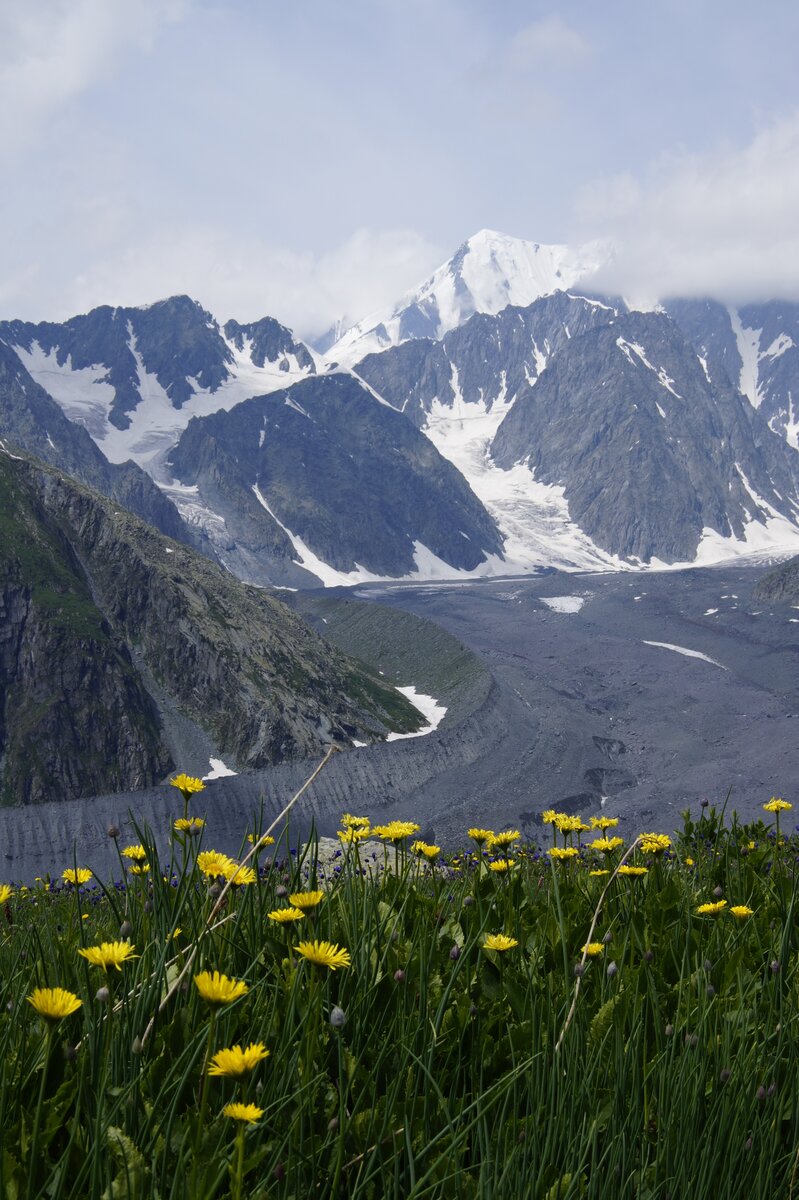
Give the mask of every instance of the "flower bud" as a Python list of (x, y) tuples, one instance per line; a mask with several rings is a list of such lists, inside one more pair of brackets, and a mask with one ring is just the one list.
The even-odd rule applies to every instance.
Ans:
[(337, 1131), (339, 1127), (339, 1118), (336, 1116), (332, 1117), (328, 1123), (328, 1131), (332, 1133)]
[(114, 840), (118, 839), (121, 835), (121, 831), (119, 827), (114, 824), (110, 824), (107, 830), (108, 837)]
[(602, 941), (604, 945), (608, 945), (612, 943), (613, 939), (613, 935), (611, 931), (607, 931), (603, 937)]
[(771, 972), (775, 975), (779, 974), (781, 967), (779, 961), (775, 959), (771, 962), (770, 966)]
[(336, 1005), (331, 1009), (329, 1016), (329, 1021), (331, 1026), (338, 1029), (343, 1028), (346, 1022), (346, 1015), (343, 1009), (340, 1006)]
[(666, 1037), (668, 1038), (672, 1037), (674, 1032), (674, 1028), (672, 1024), (666, 1024), (664, 1032)]
[(761, 1103), (765, 1101), (767, 1094), (765, 1087), (764, 1088), (762, 1085), (757, 1088), (756, 1096), (757, 1100)]
[(278, 1182), (282, 1182), (285, 1178), (286, 1172), (284, 1164), (282, 1162), (278, 1162), (274, 1169), (274, 1177)]
[(646, 963), (651, 963), (654, 959), (654, 953), (651, 949), (647, 949), (644, 953), (643, 958)]
[(406, 976), (405, 971), (401, 969), (397, 969), (394, 974), (394, 981), (397, 983), (404, 983)]
[(706, 973), (711, 972), (713, 967), (711, 960), (705, 959), (703, 963), (703, 968)]
[(615, 961), (611, 961), (608, 965), (606, 971), (608, 978), (614, 978), (618, 973), (618, 969), (617, 965)]
[(474, 898), (468, 894), (463, 901), (463, 907), (469, 907), (473, 906), (474, 902)]
[(577, 963), (574, 967), (574, 974), (577, 979), (583, 976), (585, 972), (585, 966), (581, 963)]
[(723, 894), (723, 890), (721, 886), (716, 886), (713, 890), (713, 896), (717, 899), (722, 898)]
[(451, 948), (449, 953), (449, 957), (453, 962), (458, 960), (461, 954), (461, 949), (457, 944), (453, 944)]
[(286, 887), (280, 884), (275, 890), (275, 894), (278, 899), (284, 899), (288, 895), (288, 891)]
[(133, 1054), (138, 1057), (143, 1053), (144, 1045), (140, 1036), (136, 1036), (133, 1040), (131, 1049)]
[(745, 1150), (750, 1151), (753, 1145), (753, 1138), (750, 1136), (746, 1141), (744, 1145)]
[(122, 939), (129, 939), (133, 932), (133, 927), (129, 920), (124, 920), (120, 926), (119, 932)]
[(708, 999), (712, 999), (716, 995), (716, 990), (712, 983), (709, 983), (706, 988), (706, 995)]
[(153, 901), (151, 899), (147, 899), (143, 906), (145, 914), (149, 915), (153, 913), (154, 907)]
[(729, 1068), (725, 1068), (721, 1070), (719, 1078), (722, 1084), (728, 1082), (731, 1076), (731, 1072)]
[(110, 989), (106, 986), (100, 986), (96, 992), (95, 999), (100, 1003), (107, 1003), (110, 998)]

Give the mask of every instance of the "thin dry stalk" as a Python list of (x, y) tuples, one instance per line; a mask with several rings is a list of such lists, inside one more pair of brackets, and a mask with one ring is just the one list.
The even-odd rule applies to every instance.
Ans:
[[(633, 852), (640, 841), (640, 834), (626, 851), (618, 863), (601, 894), (594, 913), (586, 942), (586, 946), (590, 944), (603, 903), (608, 890), (618, 874), (620, 868)], [(557, 1054), (575, 1013), (582, 979), (583, 970), (587, 957), (587, 952), (584, 948), (576, 978), (573, 999), (571, 1005), (555, 1047), (555, 1053)]]
[[(234, 880), (235, 876), (227, 880), (205, 922), (205, 927), (200, 933), (187, 956), (183, 968), (160, 1003), (158, 1008), (151, 1018), (141, 1038), (142, 1046), (146, 1043), (154, 1028), (157, 1017), (163, 1012), (187, 975), (199, 950), (203, 937), (208, 933), (216, 915), (221, 907)], [(322, 761), (254, 845), (239, 865), (244, 867), (273, 831), (277, 827), (339, 749), (337, 745), (332, 745)]]

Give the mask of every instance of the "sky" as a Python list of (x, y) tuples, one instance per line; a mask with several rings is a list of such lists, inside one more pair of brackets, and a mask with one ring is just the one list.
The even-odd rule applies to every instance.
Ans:
[(305, 337), (319, 336), (336, 318), (356, 319), (391, 304), (445, 261), (467, 237), (485, 227), (538, 242), (610, 241), (615, 252), (599, 283), (640, 303), (675, 294), (716, 296), (733, 302), (777, 296), (799, 300), (799, 75), (795, 66), (799, 7), (782, 0), (603, 0), (169, 0), (0, 0), (0, 318), (60, 320), (100, 304), (141, 304), (186, 291), (222, 320), (275, 316)]

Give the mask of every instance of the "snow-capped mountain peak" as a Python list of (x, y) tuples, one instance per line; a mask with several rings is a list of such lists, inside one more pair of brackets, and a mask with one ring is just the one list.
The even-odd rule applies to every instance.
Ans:
[(461, 245), (453, 256), (420, 285), (406, 293), (390, 312), (373, 313), (349, 329), (329, 349), (326, 357), (341, 364), (350, 365), (367, 355), (418, 337), (439, 339), (477, 313), (496, 314), (508, 305), (527, 306), (540, 297), (571, 288), (588, 279), (609, 256), (609, 248), (598, 241), (577, 248), (564, 245), (543, 245), (484, 228)]

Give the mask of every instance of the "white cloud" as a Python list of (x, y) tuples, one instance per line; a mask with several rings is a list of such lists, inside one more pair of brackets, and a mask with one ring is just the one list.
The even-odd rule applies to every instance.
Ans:
[(745, 146), (726, 145), (707, 155), (675, 154), (661, 157), (644, 177), (626, 173), (582, 188), (577, 204), (583, 232), (611, 238), (617, 249), (614, 260), (595, 285), (621, 292), (642, 305), (670, 295), (714, 295), (734, 301), (772, 296), (799, 299), (799, 112), (764, 129)]
[(414, 231), (358, 229), (340, 246), (321, 254), (289, 250), (214, 229), (196, 226), (150, 236), (134, 246), (107, 253), (72, 279), (54, 280), (50, 306), (60, 318), (103, 304), (143, 304), (174, 293), (189, 293), (221, 319), (253, 320), (270, 314), (309, 338), (321, 333), (342, 315), (355, 320), (373, 310), (383, 308), (428, 275), (444, 257), (439, 248)]
[(518, 32), (510, 42), (507, 52), (507, 61), (512, 68), (521, 71), (536, 71), (549, 68), (559, 69), (581, 65), (592, 57), (592, 47), (583, 35), (572, 28), (559, 16), (551, 16), (533, 23)]
[(180, 19), (187, 10), (189, 0), (56, 0), (13, 0), (0, 8), (0, 144), (6, 153), (28, 145), (48, 118), (68, 102), (111, 73), (119, 51), (130, 44), (146, 50), (163, 24)]

